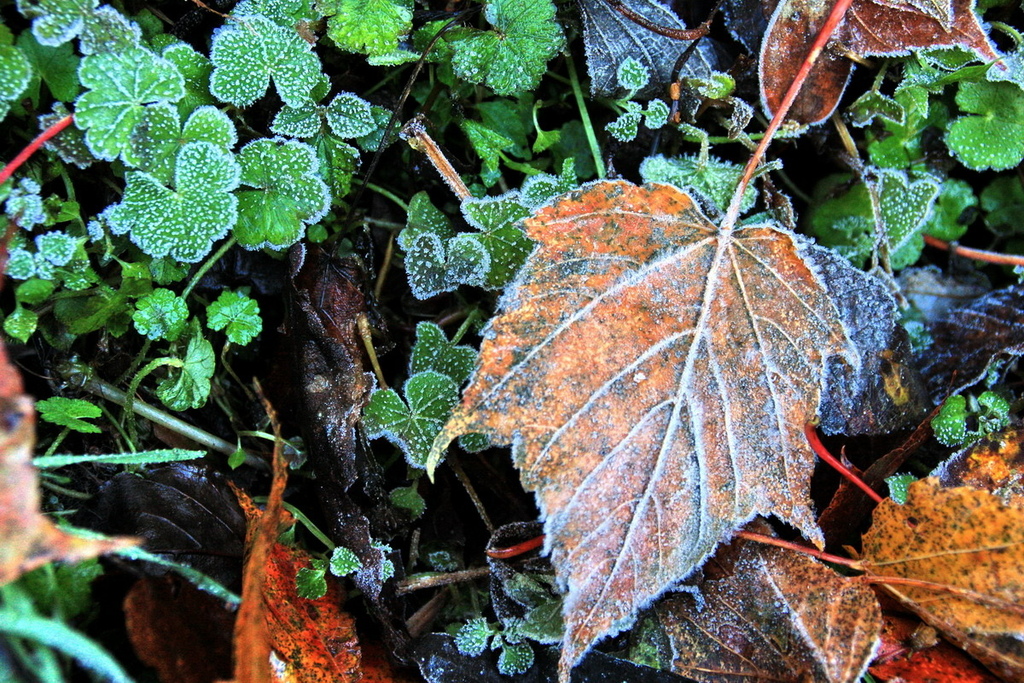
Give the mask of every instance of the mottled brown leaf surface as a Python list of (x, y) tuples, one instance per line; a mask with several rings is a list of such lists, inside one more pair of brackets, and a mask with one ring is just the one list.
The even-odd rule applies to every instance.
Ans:
[(808, 680), (832, 683), (857, 681), (873, 657), (881, 629), (881, 612), (873, 592), (867, 586), (839, 575), (812, 558), (790, 551), (745, 541), (727, 577), (701, 582), (699, 599), (684, 593), (670, 596), (657, 605), (655, 613), (671, 645), (672, 671), (707, 683), (743, 683)]
[(978, 381), (993, 361), (1000, 358), (1010, 358), (1024, 355), (1024, 285), (1017, 285), (989, 293), (967, 306), (955, 309), (943, 320), (937, 323), (930, 330), (935, 343), (922, 356), (922, 370), (934, 398), (938, 401)]
[[(862, 55), (890, 56), (909, 53), (913, 49), (959, 46), (974, 52), (982, 59), (995, 60), (998, 56), (974, 12), (974, 0), (854, 0), (832, 38), (833, 44)], [(766, 110), (774, 113), (834, 3), (824, 0), (784, 0), (776, 7), (763, 41), (760, 59), (760, 73), (762, 100)], [(825, 49), (818, 59), (787, 118), (802, 123), (817, 123), (828, 117), (837, 105), (852, 71), (853, 63), (837, 49)]]
[(919, 583), (889, 583), (886, 588), (933, 626), (1007, 681), (1024, 679), (1024, 510), (1007, 506), (990, 493), (968, 487), (940, 489), (936, 479), (925, 479), (911, 485), (904, 506), (887, 499), (875, 511), (872, 527), (863, 538), (863, 567), (872, 575), (914, 580)]
[[(822, 266), (848, 270), (862, 291), (877, 291), (871, 280), (823, 250), (781, 228), (766, 224), (721, 231), (704, 217), (686, 194), (665, 185), (637, 187), (625, 182), (598, 182), (566, 195), (525, 222), (526, 233), (539, 243), (485, 334), (478, 369), (460, 407), (435, 444), (435, 460), (449, 440), (462, 433), (485, 432), (495, 442), (511, 443), (524, 486), (536, 492), (546, 522), (547, 546), (560, 579), (568, 589), (562, 675), (600, 638), (628, 627), (638, 609), (698, 567), (720, 542), (757, 514), (776, 515), (818, 543), (821, 539), (809, 507), (808, 484), (815, 460), (803, 436), (803, 425), (816, 416), (824, 368), (839, 354), (855, 365), (861, 361), (821, 275)], [(874, 313), (878, 325), (891, 317), (891, 302)]]
[(1024, 427), (1017, 425), (987, 436), (970, 447), (955, 454), (941, 464), (933, 473), (944, 487), (969, 486), (991, 492), (1005, 504), (1024, 510)]

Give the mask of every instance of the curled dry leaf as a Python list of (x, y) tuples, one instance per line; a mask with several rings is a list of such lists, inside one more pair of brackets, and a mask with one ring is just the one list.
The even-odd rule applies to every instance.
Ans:
[(862, 568), (923, 619), (1007, 681), (1018, 681), (1024, 678), (1024, 538), (1024, 510), (1007, 506), (991, 493), (967, 487), (943, 489), (933, 477), (911, 484), (904, 506), (887, 499), (876, 508), (871, 529), (864, 535)]
[[(436, 441), (431, 460), (435, 466), (445, 446), (460, 433), (484, 432), (496, 443), (510, 443), (525, 488), (535, 491), (545, 520), (546, 544), (560, 580), (567, 589), (561, 676), (600, 638), (628, 627), (639, 609), (700, 566), (718, 544), (757, 514), (776, 515), (819, 544), (822, 538), (811, 514), (808, 490), (815, 459), (804, 438), (803, 425), (815, 418), (827, 369), (841, 360), (853, 368), (864, 367), (863, 351), (853, 340), (822, 272), (840, 270), (873, 305), (874, 325), (892, 326), (892, 303), (873, 280), (832, 254), (778, 226), (763, 224), (721, 230), (704, 217), (687, 194), (666, 185), (637, 186), (618, 181), (592, 183), (555, 201), (524, 222), (526, 233), (538, 243), (485, 333), (478, 368), (459, 407)], [(855, 373), (848, 390), (859, 392)]]
[[(788, 115), (789, 119), (802, 123), (817, 123), (827, 118), (838, 104), (853, 68), (853, 62), (842, 53), (842, 47), (860, 55), (890, 56), (909, 53), (913, 49), (959, 46), (973, 52), (983, 59), (994, 60), (999, 58), (974, 12), (974, 0), (917, 1), (913, 0), (854, 0), (833, 35), (831, 47), (823, 50)], [(760, 75), (762, 99), (766, 111), (774, 113), (834, 4), (823, 0), (783, 0), (777, 5), (762, 43), (760, 59)]]
[(700, 598), (684, 593), (669, 596), (657, 605), (655, 613), (669, 641), (672, 671), (708, 683), (754, 683), (758, 681), (809, 681), (836, 683), (857, 681), (873, 658), (881, 631), (881, 612), (875, 595), (867, 586), (840, 575), (810, 557), (778, 548), (744, 541), (726, 577), (700, 583)]

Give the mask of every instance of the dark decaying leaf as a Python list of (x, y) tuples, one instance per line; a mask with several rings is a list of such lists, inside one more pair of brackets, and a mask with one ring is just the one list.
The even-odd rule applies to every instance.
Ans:
[(1024, 284), (992, 292), (971, 304), (951, 311), (947, 317), (929, 329), (935, 343), (924, 352), (920, 364), (933, 399), (937, 402), (973, 384), (983, 377), (991, 363), (997, 359), (1024, 356)]
[(238, 587), (245, 534), (245, 520), (234, 496), (223, 477), (209, 468), (191, 463), (178, 463), (150, 470), (143, 475), (124, 472), (115, 476), (101, 488), (89, 509), (79, 516), (79, 520), (103, 532), (138, 536), (143, 538), (146, 549), (152, 552), (168, 554), (174, 561), (189, 565), (229, 587)]
[[(624, 96), (616, 77), (618, 67), (629, 57), (637, 60), (651, 72), (651, 79), (638, 96), (650, 96), (664, 91), (664, 86), (676, 79), (673, 69), (677, 60), (690, 43), (663, 36), (640, 26), (611, 7), (607, 0), (578, 0), (583, 20), (585, 49), (592, 96)], [(712, 71), (721, 67), (720, 51), (713, 41), (704, 38), (683, 68), (683, 77), (708, 78)], [(676, 29), (687, 28), (674, 12), (654, 0), (622, 0), (630, 9), (656, 25)]]
[[(877, 308), (867, 315), (881, 328), (891, 328), (894, 305), (873, 281), (841, 259), (782, 228), (767, 223), (720, 231), (697, 209), (688, 195), (666, 185), (637, 186), (613, 181), (593, 183), (564, 196), (524, 222), (526, 233), (539, 243), (501, 303), (501, 311), (485, 332), (478, 368), (460, 406), (435, 443), (434, 458), (457, 434), (483, 432), (495, 443), (512, 443), (514, 460), (526, 489), (536, 491), (545, 522), (546, 546), (566, 593), (563, 674), (600, 638), (628, 627), (639, 609), (700, 566), (717, 545), (757, 514), (776, 515), (819, 544), (822, 537), (811, 515), (808, 489), (814, 461), (802, 429), (817, 414), (822, 383), (833, 358), (840, 356), (853, 368), (869, 367), (835, 300), (847, 293), (830, 291), (821, 267), (849, 270), (844, 277)], [(852, 372), (848, 391), (859, 394), (862, 377)]]
[(387, 557), (374, 539), (390, 537), (387, 501), (378, 466), (363, 450), (355, 429), (375, 381), (364, 365), (364, 351), (357, 329), (357, 318), (367, 313), (367, 302), (363, 292), (364, 274), (357, 260), (335, 258), (318, 248), (305, 249), (301, 244), (291, 251), (292, 276), (288, 302), (288, 329), (295, 385), (300, 388), (299, 414), (321, 509), (328, 524), (326, 532), (336, 544), (354, 551), (363, 565), (354, 577), (358, 587), (363, 591), (393, 653), (404, 649), (404, 632), (387, 605), (390, 596), (382, 592)]
[(799, 553), (744, 541), (737, 552), (720, 552), (715, 558), (725, 558), (725, 576), (700, 583), (698, 596), (686, 593), (672, 594), (658, 603), (654, 611), (671, 647), (667, 658), (673, 671), (709, 683), (746, 683), (800, 680), (833, 683), (857, 681), (873, 658), (881, 630), (881, 614), (875, 594), (865, 585), (839, 575), (817, 561)]
[(958, 648), (939, 638), (936, 631), (918, 620), (885, 613), (882, 642), (877, 656), (868, 672), (878, 680), (908, 683), (999, 683), (998, 679)]
[(129, 638), (139, 659), (155, 669), (161, 683), (210, 683), (231, 678), (232, 672), (232, 650), (231, 635), (233, 630), (234, 612), (226, 607), (223, 602), (173, 575), (161, 577), (145, 577), (138, 580), (129, 592), (124, 601), (125, 622)]
[[(915, 2), (911, 0), (854, 0), (845, 17), (833, 34), (832, 43), (862, 55), (889, 56), (907, 54), (913, 49), (959, 46), (972, 51), (985, 61), (999, 58), (974, 12), (974, 0), (950, 0), (946, 2)], [(810, 48), (834, 3), (823, 0), (782, 0), (775, 9), (761, 47), (760, 70), (762, 102), (767, 112), (774, 113)], [(787, 117), (801, 123), (817, 123), (828, 117), (837, 105), (852, 71), (853, 63), (837, 49), (827, 48), (822, 52)]]
[(915, 581), (919, 583), (885, 583), (884, 578), (878, 579), (896, 598), (1007, 682), (1024, 679), (1024, 509), (1007, 506), (991, 493), (967, 487), (942, 489), (934, 477), (910, 484), (906, 504), (900, 505), (887, 498), (876, 508), (871, 529), (864, 535), (862, 567), (871, 575)]

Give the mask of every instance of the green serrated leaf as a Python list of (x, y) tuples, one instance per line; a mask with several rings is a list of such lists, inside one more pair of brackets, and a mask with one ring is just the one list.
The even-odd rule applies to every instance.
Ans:
[(317, 7), (327, 18), (328, 35), (341, 50), (375, 56), (383, 56), (396, 50), (400, 40), (411, 31), (413, 0), (320, 0)]
[(210, 56), (214, 68), (210, 78), (210, 92), (220, 100), (239, 106), (248, 106), (264, 95), (272, 80), (281, 99), (289, 106), (297, 107), (311, 100), (311, 93), (321, 80), (321, 65), (310, 44), (303, 40), (295, 30), (279, 26), (265, 16), (241, 16), (214, 32)]
[(210, 382), (215, 368), (215, 354), (212, 346), (204, 336), (197, 320), (193, 319), (188, 343), (182, 363), (182, 367), (170, 369), (168, 376), (157, 385), (156, 394), (168, 409), (179, 411), (201, 407), (207, 400), (211, 386)]
[(144, 336), (152, 340), (164, 339), (170, 341), (175, 341), (185, 329), (189, 313), (186, 301), (170, 290), (158, 288), (139, 300), (132, 318), (137, 331)]
[(1024, 92), (1014, 84), (1003, 82), (987, 82), (973, 83), (967, 82), (960, 85), (956, 98), (957, 105), (969, 115), (959, 117), (950, 122), (945, 141), (950, 149), (966, 167), (976, 170), (1002, 170), (1017, 166), (1024, 158), (1024, 129), (1019, 125), (1024, 116)]
[(363, 424), (370, 438), (384, 437), (402, 450), (411, 467), (423, 468), (432, 443), (458, 400), (458, 389), (454, 382), (446, 375), (431, 370), (411, 376), (401, 390), (405, 400), (393, 389), (375, 391), (363, 413)]
[(472, 83), (483, 83), (501, 96), (534, 89), (539, 83), (548, 63), (564, 46), (564, 37), (556, 18), (556, 8), (552, 0), (491, 0), (485, 4), (484, 17), (492, 27), (492, 32), (466, 28), (452, 30), (446, 37), (453, 51), (452, 68), (457, 76)]
[(72, 620), (95, 609), (97, 605), (92, 593), (92, 581), (104, 573), (103, 567), (95, 557), (90, 559), (73, 563), (56, 563), (39, 568), (24, 575), (19, 579), (18, 585), (29, 593), (38, 611), (44, 613), (58, 615), (67, 620)]
[(1016, 175), (1009, 175), (995, 179), (983, 189), (980, 197), (982, 209), (986, 212), (984, 220), (987, 227), (998, 235), (1008, 235), (1021, 234), (1024, 230), (1020, 217), (1024, 211), (1024, 186)]
[(361, 98), (352, 93), (338, 93), (326, 108), (325, 113), (326, 119), (334, 134), (341, 138), (356, 138), (370, 134), (377, 126), (370, 104)]
[(447, 375), (456, 385), (460, 385), (466, 381), (474, 368), (477, 352), (469, 346), (458, 346), (449, 341), (443, 330), (436, 323), (420, 322), (416, 329), (416, 342), (412, 349), (410, 361), (410, 375), (431, 370)]
[(460, 628), (455, 637), (455, 644), (461, 654), (468, 656), (479, 656), (487, 649), (490, 639), (495, 633), (494, 627), (487, 622), (486, 618), (481, 617), (470, 620)]
[(162, 56), (176, 66), (184, 79), (185, 94), (176, 104), (181, 117), (186, 117), (195, 109), (200, 106), (213, 104), (216, 100), (210, 93), (209, 82), (213, 67), (209, 59), (184, 43), (176, 42), (165, 47), (162, 52)]
[(48, 299), (57, 286), (51, 281), (39, 279), (28, 279), (17, 286), (15, 290), (15, 298), (17, 302), (27, 305), (37, 305), (42, 303)]
[(207, 309), (207, 326), (216, 331), (225, 330), (228, 340), (232, 343), (245, 346), (262, 331), (262, 321), (260, 317), (258, 303), (241, 292), (224, 291), (219, 296), (217, 300), (211, 303)]
[(20, 305), (17, 305), (14, 311), (4, 319), (3, 326), (4, 332), (13, 338), (23, 343), (27, 342), (29, 338), (36, 330), (38, 322), (38, 314), (31, 310)]
[(301, 598), (316, 600), (323, 597), (327, 593), (326, 570), (326, 561), (313, 559), (310, 563), (314, 566), (299, 568), (296, 574), (296, 593)]
[(129, 149), (131, 132), (142, 117), (146, 105), (161, 102), (176, 102), (184, 96), (184, 79), (173, 63), (143, 48), (130, 48), (121, 52), (90, 55), (83, 59), (79, 68), (79, 81), (89, 90), (76, 101), (75, 126), (85, 131), (85, 141), (93, 155), (101, 159), (112, 160)]
[(358, 166), (359, 160), (359, 154), (358, 150), (332, 134), (326, 133), (321, 133), (312, 137), (308, 142), (314, 149), (319, 162), (320, 176), (326, 182), (334, 201), (338, 201), (349, 192), (353, 175)]
[(239, 215), (234, 234), (241, 245), (249, 249), (285, 249), (301, 239), (306, 225), (319, 221), (326, 213), (330, 205), (330, 194), (326, 184), (320, 179), (317, 159), (314, 149), (305, 143), (278, 138), (272, 139), (263, 138), (254, 141), (243, 147), (238, 156), (241, 167), (241, 184), (255, 189), (238, 191)]
[(363, 566), (360, 560), (353, 551), (347, 548), (339, 546), (335, 548), (332, 552), (330, 560), (330, 570), (332, 574), (339, 577), (343, 577), (354, 573), (360, 570)]
[(53, 397), (36, 403), (36, 409), (41, 420), (69, 428), (80, 433), (101, 433), (101, 428), (85, 420), (99, 417), (102, 413), (100, 408), (86, 400), (61, 397)]
[(424, 513), (426, 506), (426, 502), (418, 491), (414, 483), (412, 486), (393, 489), (389, 494), (389, 500), (395, 506), (409, 511), (413, 519), (417, 519)]
[(310, 101), (295, 107), (285, 106), (276, 114), (271, 126), (271, 131), (277, 135), (298, 138), (306, 138), (314, 136), (320, 131), (322, 126), (321, 113), (322, 108)]
[(103, 53), (118, 53), (133, 47), (140, 47), (142, 42), (142, 32), (140, 27), (109, 5), (103, 5), (86, 18), (79, 42), (79, 49), (83, 55), (89, 55)]
[(44, 259), (53, 265), (58, 267), (67, 265), (75, 255), (78, 248), (80, 240), (62, 231), (51, 231), (34, 237), (38, 256)]
[(966, 421), (967, 417), (966, 400), (962, 395), (955, 395), (946, 399), (939, 412), (932, 420), (932, 429), (937, 440), (948, 446), (959, 446), (966, 440), (967, 432)]
[(630, 93), (635, 93), (643, 89), (650, 80), (651, 75), (650, 70), (639, 61), (632, 57), (627, 57), (619, 66), (616, 72), (616, 76), (618, 84), (622, 89)]
[(0, 118), (5, 115), (10, 102), (18, 98), (28, 86), (33, 76), (33, 70), (30, 61), (19, 48), (8, 45), (0, 45), (0, 108)]
[(154, 257), (170, 256), (179, 261), (191, 263), (201, 260), (210, 250), (214, 242), (227, 234), (238, 218), (238, 200), (231, 192), (239, 184), (240, 166), (232, 154), (209, 142), (191, 142), (183, 146), (176, 156), (174, 190), (168, 187), (146, 172), (138, 171), (126, 173), (127, 184), (121, 203), (108, 208), (104, 214), (114, 235), (128, 233), (132, 241), (147, 254)]
[(606, 128), (609, 133), (617, 140), (621, 142), (629, 142), (636, 138), (642, 117), (642, 106), (635, 102), (629, 101), (624, 104), (625, 111), (622, 112), (615, 121), (611, 122)]
[[(703, 163), (697, 154), (668, 157), (658, 155), (646, 158), (641, 164), (640, 173), (645, 183), (657, 182), (670, 184), (685, 190), (695, 190), (713, 202), (721, 210), (725, 212), (743, 169), (740, 165), (718, 159), (712, 156)], [(751, 188), (747, 188), (741, 206), (741, 212), (746, 212), (752, 208), (756, 200), (756, 192)]]
[(534, 661), (534, 655), (533, 650), (529, 643), (508, 643), (506, 642), (499, 655), (498, 662), (498, 671), (503, 675), (510, 676), (522, 674), (529, 670), (532, 666)]
[(511, 192), (499, 197), (490, 197), (479, 199), (471, 198), (464, 201), (460, 207), (467, 222), (473, 227), (480, 231), (479, 235), (460, 235), (451, 242), (467, 237), (475, 237), (488, 253), (490, 263), (487, 271), (485, 287), (499, 289), (509, 283), (535, 245), (521, 230), (518, 223), (531, 214), (530, 209), (524, 205), (518, 192)]

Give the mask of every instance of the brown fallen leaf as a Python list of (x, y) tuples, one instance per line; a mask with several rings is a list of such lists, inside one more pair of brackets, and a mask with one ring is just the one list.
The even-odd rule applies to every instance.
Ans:
[[(960, 46), (987, 60), (995, 60), (1000, 56), (992, 46), (974, 11), (974, 0), (923, 1), (919, 0), (854, 0), (832, 37), (832, 43), (861, 55), (888, 56), (907, 54), (913, 49)], [(782, 0), (776, 7), (763, 40), (759, 62), (762, 100), (767, 113), (775, 112), (834, 3), (822, 0)], [(787, 118), (805, 124), (822, 122), (832, 113), (841, 98), (853, 68), (853, 62), (835, 48), (823, 50)]]
[(1024, 355), (1024, 316), (1020, 313), (1024, 307), (1024, 285), (1017, 285), (989, 293), (969, 305), (952, 310), (947, 317), (929, 329), (934, 341), (921, 360), (921, 367), (934, 400), (939, 401), (980, 380), (993, 361), (1002, 358), (1012, 358)]
[(671, 671), (707, 683), (754, 683), (760, 681), (807, 681), (838, 683), (857, 681), (872, 660), (880, 639), (881, 614), (877, 599), (869, 587), (839, 575), (812, 558), (790, 551), (744, 540), (723, 578), (702, 581), (699, 597), (683, 593), (671, 595), (657, 604), (655, 614), (670, 644)]
[(75, 562), (138, 544), (138, 540), (130, 538), (87, 539), (69, 534), (61, 530), (41, 512), (37, 472), (32, 463), (35, 435), (35, 413), (31, 399), (22, 394), (22, 383), (16, 370), (9, 364), (4, 346), (0, 343), (0, 585), (13, 581), (26, 572), (54, 560)]
[[(430, 466), (436, 465), (446, 445), (460, 433), (485, 432), (494, 443), (510, 443), (525, 488), (535, 491), (545, 520), (546, 544), (561, 583), (567, 587), (561, 677), (598, 639), (628, 627), (641, 607), (699, 567), (719, 543), (757, 514), (774, 514), (820, 544), (821, 536), (811, 514), (808, 488), (815, 461), (803, 435), (803, 425), (816, 417), (824, 377), (839, 363), (863, 368), (868, 352), (853, 342), (834, 296), (852, 290), (874, 326), (891, 326), (893, 304), (880, 285), (839, 258), (780, 227), (765, 224), (720, 230), (697, 209), (689, 196), (673, 187), (612, 181), (593, 183), (566, 195), (524, 222), (526, 233), (539, 244), (502, 300), (502, 312), (486, 329), (478, 367), (462, 403), (435, 442)], [(855, 372), (847, 389), (854, 394), (863, 389)], [(832, 292), (829, 281), (849, 284)], [(886, 330), (867, 338), (887, 339)]]
[(209, 683), (227, 678), (232, 674), (231, 639), (234, 623), (234, 614), (223, 602), (174, 575), (160, 577), (143, 577), (134, 584), (124, 600), (125, 623), (128, 636), (139, 659), (156, 670), (158, 678), (162, 683)]
[(1006, 681), (1024, 680), (1024, 510), (1005, 505), (991, 493), (967, 487), (942, 489), (934, 477), (911, 483), (904, 506), (887, 499), (876, 508), (871, 529), (864, 535), (861, 568), (919, 616)]
[(875, 661), (868, 669), (872, 676), (883, 681), (899, 681), (903, 683), (998, 683), (998, 679), (959, 649), (944, 640), (938, 638), (934, 629), (923, 624), (918, 620), (884, 614), (882, 645)]
[(1024, 427), (1017, 425), (987, 436), (970, 447), (955, 454), (941, 464), (933, 473), (944, 487), (969, 486), (992, 493), (1006, 504), (1024, 510)]

